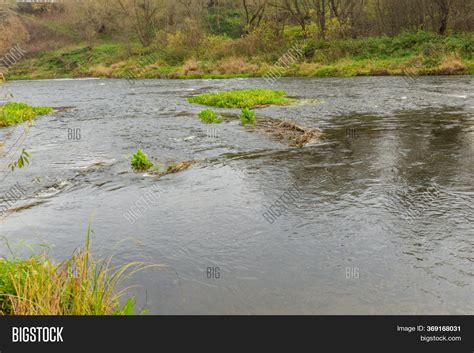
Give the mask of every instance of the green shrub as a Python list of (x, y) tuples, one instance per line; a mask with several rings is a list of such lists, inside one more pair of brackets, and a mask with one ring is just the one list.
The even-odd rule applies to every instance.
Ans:
[(461, 55), (469, 59), (470, 59), (474, 58), (474, 36), (469, 37), (471, 38), (464, 40), (466, 41), (458, 41), (460, 42), (459, 46)]
[(219, 117), (214, 111), (210, 109), (208, 109), (201, 111), (198, 115), (198, 116), (203, 123), (210, 124), (218, 124), (222, 122), (222, 121)]
[(170, 64), (179, 64), (194, 56), (200, 56), (201, 52), (201, 44), (205, 36), (205, 34), (198, 22), (189, 18), (185, 19), (181, 29), (173, 33), (166, 33), (166, 38), (159, 40), (163, 43), (167, 43), (164, 49), (165, 53)]
[(424, 65), (428, 67), (440, 65), (442, 63), (444, 54), (445, 54), (444, 47), (444, 46), (439, 43), (429, 43), (429, 42), (424, 45), (423, 44), (422, 52), (424, 59)]
[(147, 155), (140, 149), (133, 155), (131, 163), (132, 168), (136, 171), (144, 171), (149, 170), (152, 166), (153, 168), (153, 163), (149, 160)]
[(0, 127), (14, 125), (19, 124), (25, 121), (31, 120), (36, 117), (41, 115), (45, 115), (55, 111), (51, 108), (47, 107), (34, 107), (27, 105), (29, 104), (12, 102), (13, 103), (8, 103), (0, 107)]
[(460, 51), (463, 56), (469, 58), (470, 53), (472, 53), (472, 46), (469, 50), (469, 36), (464, 34), (458, 34), (447, 37), (430, 32), (420, 31), (418, 32), (405, 32), (393, 37), (386, 36), (359, 38), (339, 39), (329, 41), (323, 40), (311, 39), (307, 40), (303, 48), (306, 57), (321, 63), (332, 64), (340, 59), (349, 58), (357, 60), (374, 59), (383, 59), (408, 57), (429, 52), (431, 57), (431, 53), (454, 52)]
[(243, 108), (241, 113), (240, 120), (242, 125), (244, 126), (248, 124), (253, 125), (255, 125), (256, 121), (256, 116), (254, 112), (247, 108)]
[(239, 38), (243, 34), (244, 30), (244, 26), (242, 21), (241, 14), (237, 11), (233, 10), (221, 11), (223, 10), (216, 11), (212, 8), (211, 8), (208, 15), (205, 17), (205, 21), (211, 33), (219, 35), (225, 35), (232, 38)]
[(223, 108), (253, 108), (258, 106), (275, 105), (285, 105), (291, 103), (293, 100), (286, 97), (286, 92), (282, 91), (267, 89), (244, 89), (240, 90), (237, 90), (214, 93), (209, 93), (188, 98), (188, 102), (199, 104)]

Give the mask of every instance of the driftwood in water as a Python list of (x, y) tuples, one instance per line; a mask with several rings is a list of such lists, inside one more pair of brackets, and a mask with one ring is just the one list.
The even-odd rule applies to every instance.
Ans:
[(263, 131), (267, 134), (276, 139), (291, 146), (302, 147), (314, 141), (322, 135), (321, 130), (314, 128), (301, 127), (294, 122), (287, 120), (264, 118), (258, 118), (254, 129), (257, 131)]

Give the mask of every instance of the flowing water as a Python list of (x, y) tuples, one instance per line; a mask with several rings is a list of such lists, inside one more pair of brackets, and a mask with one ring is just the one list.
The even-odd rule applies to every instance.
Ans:
[[(187, 103), (185, 97), (204, 92), (266, 86), (261, 79), (203, 80), (154, 80), (130, 82), (123, 80), (55, 80), (10, 82), (7, 86), (17, 101), (68, 109), (37, 119), (21, 144), (31, 155), (31, 165), (11, 173), (5, 167), (22, 150), (12, 144), (21, 137), (24, 127), (0, 128), (0, 141), (7, 141), (2, 152), (9, 152), (2, 162), (0, 196), (18, 182), (26, 192), (0, 220), (1, 255), (9, 254), (7, 243), (16, 255), (24, 255), (44, 244), (59, 262), (83, 244), (89, 221), (94, 231), (92, 241), (95, 257), (114, 255), (114, 264), (143, 261), (167, 266), (144, 271), (130, 278), (128, 284), (139, 284), (131, 290), (140, 306), (158, 314), (474, 314), (474, 162), (474, 77), (421, 77), (411, 84), (398, 77), (311, 79), (281, 78), (274, 87), (285, 89), (290, 96), (307, 99), (308, 104), (259, 109), (256, 116), (291, 119), (303, 126), (320, 128), (326, 137), (318, 143), (294, 149), (258, 132), (240, 126), (235, 118), (237, 110), (220, 110), (232, 118), (219, 125), (202, 125), (195, 115), (204, 108)], [(160, 178), (130, 171), (130, 159), (138, 147), (160, 164), (196, 159), (199, 163), (185, 171)], [(261, 215), (291, 188), (301, 190), (297, 198), (286, 204), (281, 215), (269, 222)], [(148, 191), (158, 200), (132, 225), (124, 215)]]

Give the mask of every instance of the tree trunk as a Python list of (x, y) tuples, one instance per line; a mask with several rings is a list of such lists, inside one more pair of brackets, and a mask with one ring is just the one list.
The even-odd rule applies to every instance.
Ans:
[(444, 35), (446, 32), (448, 27), (448, 23), (451, 6), (451, 0), (437, 0), (437, 4), (439, 8), (440, 18), (440, 24), (438, 32), (440, 35)]

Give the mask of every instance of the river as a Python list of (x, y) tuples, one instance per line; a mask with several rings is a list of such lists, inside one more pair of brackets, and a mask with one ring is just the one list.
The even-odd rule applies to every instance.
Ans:
[[(303, 126), (320, 128), (325, 136), (320, 142), (301, 148), (290, 147), (265, 135), (240, 126), (236, 119), (212, 126), (202, 124), (195, 116), (203, 107), (189, 104), (185, 98), (197, 93), (266, 86), (262, 79), (198, 80), (62, 80), (14, 81), (6, 84), (16, 101), (67, 109), (36, 120), (22, 145), (31, 155), (30, 166), (8, 173), (4, 159), (1, 173), (0, 196), (18, 182), (26, 191), (14, 207), (27, 206), (0, 219), (0, 255), (8, 254), (7, 242), (18, 257), (48, 246), (50, 254), (59, 262), (84, 244), (88, 223), (93, 225), (92, 247), (95, 258), (113, 255), (114, 264), (142, 261), (166, 266), (142, 271), (127, 280), (140, 308), (147, 308), (151, 314), (474, 314), (474, 100), (473, 77), (418, 77), (414, 82), (397, 77), (335, 78), (281, 78), (273, 88), (285, 89), (292, 98), (317, 99), (317, 103), (259, 109), (256, 117), (289, 118)], [(140, 147), (157, 163), (199, 160), (191, 169), (159, 178), (130, 170), (131, 155)], [(123, 216), (138, 199), (158, 185), (157, 201), (133, 225)], [(279, 217), (269, 222), (261, 215), (292, 187), (301, 191)], [(6, 141), (6, 151), (23, 132), (23, 127), (0, 128), (0, 141)], [(224, 109), (219, 111), (236, 115), (238, 110)]]

